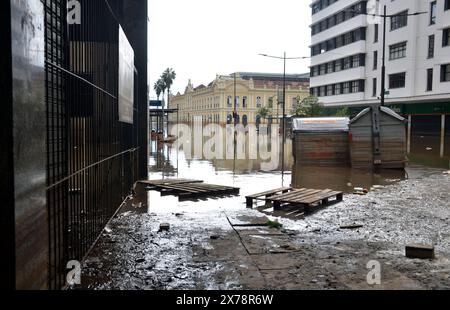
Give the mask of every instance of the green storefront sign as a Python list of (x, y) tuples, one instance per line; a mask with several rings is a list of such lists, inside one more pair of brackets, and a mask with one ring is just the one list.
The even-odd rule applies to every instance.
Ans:
[(426, 114), (450, 114), (450, 102), (446, 103), (434, 103), (408, 104), (408, 103), (396, 105), (386, 105), (398, 113), (405, 115)]

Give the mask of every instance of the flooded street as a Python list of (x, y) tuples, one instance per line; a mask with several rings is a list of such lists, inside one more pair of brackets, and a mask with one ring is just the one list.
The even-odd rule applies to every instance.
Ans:
[[(149, 168), (151, 179), (185, 178), (202, 180), (207, 183), (238, 187), (242, 189), (239, 196), (193, 201), (179, 202), (177, 197), (163, 196), (157, 191), (146, 192), (143, 187), (137, 187), (135, 196), (124, 205), (118, 215), (110, 223), (96, 246), (85, 261), (83, 268), (83, 288), (89, 289), (334, 289), (450, 289), (450, 192), (442, 189), (450, 189), (450, 176), (441, 169), (411, 165), (404, 171), (384, 171), (377, 173), (346, 168), (295, 167), (291, 152), (286, 151), (285, 166), (295, 168), (284, 173), (279, 169), (269, 172), (260, 172), (261, 161), (255, 160), (227, 160), (211, 161), (200, 159), (187, 160), (185, 154), (167, 146), (160, 148), (153, 144)], [(305, 214), (290, 210), (274, 211), (272, 207), (259, 204), (252, 209), (246, 208), (245, 196), (272, 189), (291, 185), (296, 188), (334, 189), (345, 192), (344, 201)], [(412, 243), (430, 244), (436, 247), (436, 260), (409, 259), (405, 257), (405, 245)], [(370, 286), (367, 281), (367, 263), (375, 261), (381, 265), (381, 285)], [(283, 224), (281, 230), (265, 226), (269, 220)], [(363, 196), (352, 194), (356, 187), (367, 189), (369, 193)], [(160, 223), (170, 223), (170, 230), (160, 232)], [(289, 140), (286, 150), (293, 149)]]

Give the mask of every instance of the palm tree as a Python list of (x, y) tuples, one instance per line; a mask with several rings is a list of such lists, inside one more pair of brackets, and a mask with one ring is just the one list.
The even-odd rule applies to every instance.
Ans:
[(263, 119), (265, 120), (271, 116), (271, 112), (269, 108), (265, 107), (262, 107), (258, 110), (257, 115), (259, 116)]
[(160, 78), (154, 85), (154, 89), (157, 95), (157, 98), (159, 102), (159, 100), (161, 95), (165, 89), (165, 87), (164, 83)]
[(173, 83), (176, 78), (176, 73), (173, 69), (169, 68), (163, 72), (163, 73), (161, 77), (162, 81), (163, 81), (168, 92), (167, 98), (168, 98), (167, 102), (167, 106), (169, 107), (170, 101), (170, 90)]

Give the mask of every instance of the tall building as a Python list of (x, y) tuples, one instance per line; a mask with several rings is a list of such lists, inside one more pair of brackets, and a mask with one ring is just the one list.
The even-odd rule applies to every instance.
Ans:
[[(272, 118), (282, 117), (282, 105), (278, 104), (278, 98), (283, 89), (283, 74), (258, 73), (239, 72), (224, 76), (217, 76), (216, 79), (207, 86), (203, 85), (195, 87), (189, 82), (184, 93), (172, 97), (170, 101), (170, 108), (174, 109), (179, 108), (179, 113), (178, 117), (180, 122), (191, 122), (197, 117), (201, 117), (202, 121), (206, 123), (230, 124), (234, 122), (233, 117), (234, 109), (235, 105), (232, 97), (236, 96), (235, 100), (239, 123), (244, 124), (257, 124), (264, 121), (258, 114), (259, 108), (264, 107), (269, 108)], [(293, 107), (297, 104), (299, 99), (303, 99), (309, 95), (309, 74), (290, 74), (286, 76), (286, 113), (291, 115)], [(176, 115), (172, 115), (170, 121), (176, 121)]]
[[(376, 102), (381, 93), (381, 71), (383, 28), (382, 19), (366, 15), (364, 13), (382, 13), (381, 8), (387, 4), (387, 14), (398, 14), (387, 20), (386, 41), (386, 100), (388, 104), (436, 103), (449, 100), (450, 94), (450, 15), (449, 0), (388, 0), (372, 1), (348, 0), (321, 0), (312, 2), (311, 93), (319, 97), (326, 105), (358, 105)], [(418, 16), (404, 16), (416, 12), (428, 12)], [(380, 9), (374, 10), (371, 4), (376, 4)]]
[[(383, 19), (366, 14), (382, 14), (384, 5), (387, 5), (387, 15), (395, 15), (386, 19), (386, 104), (398, 112), (408, 116), (410, 121), (409, 135), (415, 131), (421, 136), (430, 134), (446, 139), (445, 129), (450, 127), (449, 115), (450, 111), (450, 0), (373, 0), (369, 1), (353, 0), (314, 0), (311, 5), (312, 12), (311, 75), (311, 94), (316, 95), (326, 106), (366, 106), (380, 101), (383, 36)], [(443, 156), (444, 148), (442, 143), (434, 148)], [(405, 16), (417, 12), (426, 13), (414, 16)]]

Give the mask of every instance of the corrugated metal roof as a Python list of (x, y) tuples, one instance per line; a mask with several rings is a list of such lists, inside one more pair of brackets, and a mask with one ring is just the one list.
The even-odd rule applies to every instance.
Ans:
[[(380, 107), (380, 111), (402, 122), (406, 122), (406, 119), (401, 116), (391, 109), (390, 109), (386, 107)], [(350, 124), (352, 124), (358, 120), (371, 111), (371, 108), (367, 108), (362, 111), (354, 118), (350, 121)]]
[(320, 118), (297, 118), (293, 119), (293, 129), (295, 132), (304, 131), (348, 131), (349, 127), (350, 119), (345, 117), (341, 118), (333, 117), (324, 117)]

